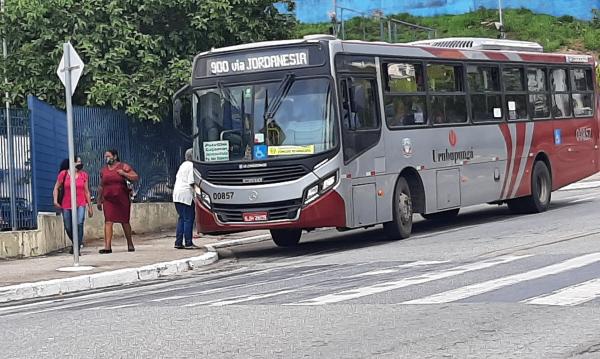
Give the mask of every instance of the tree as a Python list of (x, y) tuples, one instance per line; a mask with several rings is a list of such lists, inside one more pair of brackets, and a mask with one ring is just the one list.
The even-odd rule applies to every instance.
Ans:
[[(289, 38), (294, 31), (295, 19), (290, 15), (279, 13), (273, 1), (262, 0), (7, 0), (5, 15), (0, 22), (1, 36), (7, 37), (9, 57), (5, 64), (13, 103), (23, 106), (29, 93), (53, 104), (64, 107), (64, 90), (55, 73), (62, 53), (62, 42), (70, 41), (87, 65), (74, 98), (74, 104), (96, 106), (109, 106), (120, 109), (137, 118), (158, 121), (168, 113), (172, 94), (190, 80), (192, 58), (198, 53), (213, 48), (248, 42)], [(283, 3), (292, 8), (292, 0), (284, 0)]]

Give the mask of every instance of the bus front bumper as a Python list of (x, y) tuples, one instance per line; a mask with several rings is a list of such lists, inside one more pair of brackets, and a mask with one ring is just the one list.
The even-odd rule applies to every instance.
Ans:
[(310, 229), (328, 227), (346, 227), (345, 204), (343, 199), (334, 189), (308, 205), (300, 209), (300, 216), (295, 220), (271, 222), (267, 221), (261, 222), (235, 223), (222, 223), (217, 219), (216, 215), (196, 200), (196, 220), (198, 231), (205, 234), (216, 233), (234, 232), (254, 230), (291, 228)]

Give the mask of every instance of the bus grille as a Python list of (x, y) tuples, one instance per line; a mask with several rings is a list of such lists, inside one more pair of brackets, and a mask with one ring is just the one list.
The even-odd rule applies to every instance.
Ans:
[(303, 165), (291, 165), (289, 166), (262, 168), (241, 169), (227, 170), (216, 170), (208, 171), (205, 180), (213, 184), (220, 185), (243, 186), (278, 183), (283, 182), (297, 180), (305, 175), (309, 172)]
[(244, 222), (243, 215), (244, 213), (267, 212), (268, 216), (268, 221), (288, 220), (292, 220), (296, 218), (302, 202), (302, 199), (292, 200), (251, 205), (228, 204), (212, 203), (212, 209), (222, 223), (235, 222)]

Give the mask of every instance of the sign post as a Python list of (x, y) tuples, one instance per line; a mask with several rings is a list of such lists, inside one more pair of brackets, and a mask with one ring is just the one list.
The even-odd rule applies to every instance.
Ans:
[(77, 53), (70, 43), (65, 43), (63, 46), (64, 53), (59, 66), (57, 73), (62, 82), (65, 87), (66, 107), (67, 117), (68, 139), (70, 187), (71, 216), (72, 224), (72, 233), (74, 262), (73, 267), (59, 268), (58, 271), (77, 271), (90, 270), (94, 267), (79, 265), (79, 242), (78, 223), (76, 193), (76, 180), (75, 159), (74, 132), (72, 102), (72, 97), (77, 85), (83, 71), (84, 65)]

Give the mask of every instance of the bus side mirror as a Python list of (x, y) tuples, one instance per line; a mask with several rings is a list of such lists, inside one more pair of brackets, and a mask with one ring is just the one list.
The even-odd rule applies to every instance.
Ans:
[(175, 128), (181, 128), (182, 121), (181, 118), (182, 102), (180, 99), (176, 99), (173, 104), (173, 124)]

